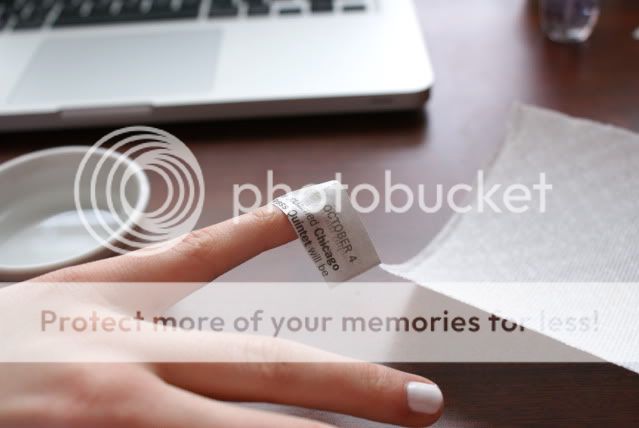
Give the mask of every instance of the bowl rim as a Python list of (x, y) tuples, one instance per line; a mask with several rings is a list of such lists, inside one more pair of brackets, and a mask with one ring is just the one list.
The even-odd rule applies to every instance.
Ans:
[[(8, 171), (22, 167), (31, 162), (41, 159), (52, 159), (58, 156), (73, 154), (106, 156), (112, 159), (125, 163), (127, 168), (131, 168), (135, 181), (139, 188), (138, 197), (134, 205), (134, 209), (124, 224), (104, 242), (113, 245), (117, 243), (118, 239), (126, 235), (126, 230), (138, 223), (148, 205), (150, 198), (150, 186), (148, 177), (140, 165), (128, 156), (112, 150), (90, 146), (77, 145), (49, 148), (28, 153), (14, 158), (0, 164), (0, 177)], [(95, 246), (88, 250), (73, 256), (51, 262), (16, 266), (3, 264), (0, 259), (0, 280), (5, 278), (16, 279), (28, 279), (55, 270), (99, 258), (100, 254), (109, 250), (104, 245), (96, 240)]]

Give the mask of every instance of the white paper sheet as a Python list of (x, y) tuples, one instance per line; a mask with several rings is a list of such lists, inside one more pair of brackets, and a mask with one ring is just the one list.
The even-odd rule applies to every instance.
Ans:
[[(540, 173), (545, 173), (553, 188), (547, 195), (547, 211), (543, 214), (534, 209), (522, 214), (473, 211), (455, 216), (441, 234), (417, 256), (403, 264), (383, 266), (387, 271), (484, 310), (518, 322), (528, 328), (539, 332), (538, 323), (523, 320), (533, 311), (560, 311), (568, 315), (594, 309), (605, 315), (602, 330), (597, 334), (578, 335), (561, 329), (542, 333), (571, 346), (639, 372), (639, 270), (639, 136), (628, 131), (532, 107), (518, 106), (513, 110), (508, 137), (497, 159), (489, 169), (485, 185), (522, 183), (529, 185), (537, 182)], [(526, 282), (525, 286), (518, 287), (516, 282)]]

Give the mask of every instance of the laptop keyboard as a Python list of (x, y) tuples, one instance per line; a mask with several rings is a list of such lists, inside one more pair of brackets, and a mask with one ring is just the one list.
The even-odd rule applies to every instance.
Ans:
[(113, 24), (131, 22), (183, 19), (194, 19), (205, 15), (208, 19), (251, 18), (273, 16), (323, 15), (333, 13), (355, 14), (364, 12), (370, 8), (369, 0), (0, 0), (0, 32), (4, 29), (16, 31), (37, 29), (45, 27), (62, 27), (92, 25)]

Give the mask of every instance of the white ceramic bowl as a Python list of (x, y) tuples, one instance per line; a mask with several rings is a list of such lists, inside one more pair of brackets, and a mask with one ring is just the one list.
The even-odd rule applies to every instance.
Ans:
[[(150, 197), (149, 183), (146, 174), (135, 162), (121, 155), (85, 146), (71, 146), (42, 150), (19, 157), (0, 165), (0, 281), (24, 280), (63, 267), (101, 258), (109, 254), (101, 242), (115, 243), (135, 225), (146, 208)], [(94, 191), (94, 205), (110, 224), (117, 225), (112, 214), (114, 209), (127, 227), (115, 227), (111, 233), (105, 231), (97, 237), (89, 233), (78, 212), (74, 196), (74, 183), (79, 166), (87, 153), (84, 176), (96, 170), (96, 166), (102, 161)], [(97, 220), (95, 209), (83, 209), (91, 207), (91, 187), (88, 180), (82, 179), (78, 188), (78, 200), (82, 206), (85, 219), (90, 223)], [(107, 182), (106, 177), (109, 171), (113, 172), (113, 183)], [(116, 183), (124, 179), (125, 186), (106, 185)], [(109, 207), (108, 199), (114, 204)]]

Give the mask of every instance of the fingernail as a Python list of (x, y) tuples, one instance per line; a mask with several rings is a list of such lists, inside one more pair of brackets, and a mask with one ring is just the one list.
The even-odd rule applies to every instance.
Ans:
[(433, 414), (437, 413), (441, 408), (443, 404), (443, 396), (441, 391), (437, 385), (433, 384), (417, 382), (409, 382), (406, 387), (407, 389), (408, 405), (411, 410), (418, 413)]

